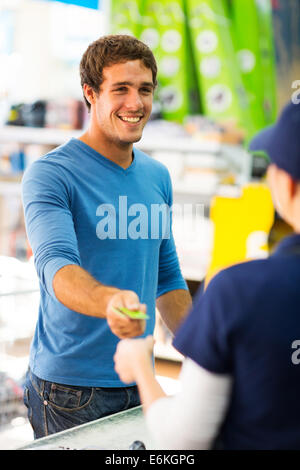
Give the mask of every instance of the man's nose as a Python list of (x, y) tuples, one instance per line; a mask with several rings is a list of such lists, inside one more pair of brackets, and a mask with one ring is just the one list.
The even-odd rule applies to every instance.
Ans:
[(127, 108), (128, 109), (137, 110), (143, 107), (143, 103), (140, 95), (138, 91), (134, 90), (133, 90), (127, 95), (125, 105)]

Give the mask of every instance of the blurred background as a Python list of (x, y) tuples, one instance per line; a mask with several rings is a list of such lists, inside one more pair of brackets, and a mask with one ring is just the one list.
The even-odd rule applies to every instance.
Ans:
[[(169, 167), (174, 191), (174, 235), (183, 272), (192, 294), (219, 269), (234, 263), (267, 256), (281, 239), (292, 231), (275, 212), (265, 178), (267, 162), (263, 155), (251, 155), (247, 149), (248, 141), (259, 130), (274, 123), (283, 106), (290, 100), (300, 104), (300, 0), (75, 0), (71, 1), (37, 0), (0, 0), (0, 449), (13, 448), (32, 438), (22, 400), (22, 385), (27, 366), (29, 347), (38, 311), (39, 289), (33, 265), (32, 253), (26, 236), (20, 192), (23, 171), (35, 160), (51, 149), (82, 133), (88, 124), (89, 117), (83, 102), (79, 74), (79, 64), (82, 54), (91, 42), (104, 34), (117, 33), (134, 35), (149, 45), (158, 61), (158, 87), (155, 93), (152, 115), (137, 146)], [(172, 348), (170, 334), (157, 314), (155, 362), (160, 374), (177, 379), (182, 357)]]

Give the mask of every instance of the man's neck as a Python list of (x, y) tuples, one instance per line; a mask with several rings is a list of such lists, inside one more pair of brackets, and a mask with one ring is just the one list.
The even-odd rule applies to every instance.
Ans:
[(129, 144), (119, 145), (115, 144), (107, 143), (102, 140), (96, 138), (90, 130), (87, 130), (83, 135), (77, 138), (95, 150), (106, 158), (112, 161), (120, 166), (125, 169), (131, 165), (133, 158), (133, 144)]

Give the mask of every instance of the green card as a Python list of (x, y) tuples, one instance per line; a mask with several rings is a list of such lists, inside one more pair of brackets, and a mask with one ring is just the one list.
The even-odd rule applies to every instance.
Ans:
[(131, 318), (132, 319), (147, 319), (150, 317), (141, 311), (136, 311), (130, 310), (126, 308), (122, 307), (119, 308), (113, 308), (113, 310), (117, 313), (125, 315)]

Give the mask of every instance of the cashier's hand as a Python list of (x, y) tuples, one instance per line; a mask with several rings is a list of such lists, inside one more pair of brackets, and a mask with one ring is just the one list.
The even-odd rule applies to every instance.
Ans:
[(115, 312), (113, 308), (117, 308), (124, 307), (131, 310), (141, 311), (146, 313), (146, 305), (140, 303), (138, 296), (135, 292), (127, 290), (121, 290), (114, 294), (113, 294), (109, 301), (107, 306), (106, 317), (108, 324), (112, 332), (121, 339), (136, 337), (142, 335), (145, 329), (145, 320), (135, 320), (121, 314)]
[(123, 340), (118, 343), (115, 355), (114, 354), (115, 369), (121, 380), (125, 383), (137, 382), (137, 380), (141, 373), (145, 374), (146, 373), (153, 370), (152, 359), (154, 340), (152, 336), (147, 336), (146, 338), (132, 339), (127, 339)]

